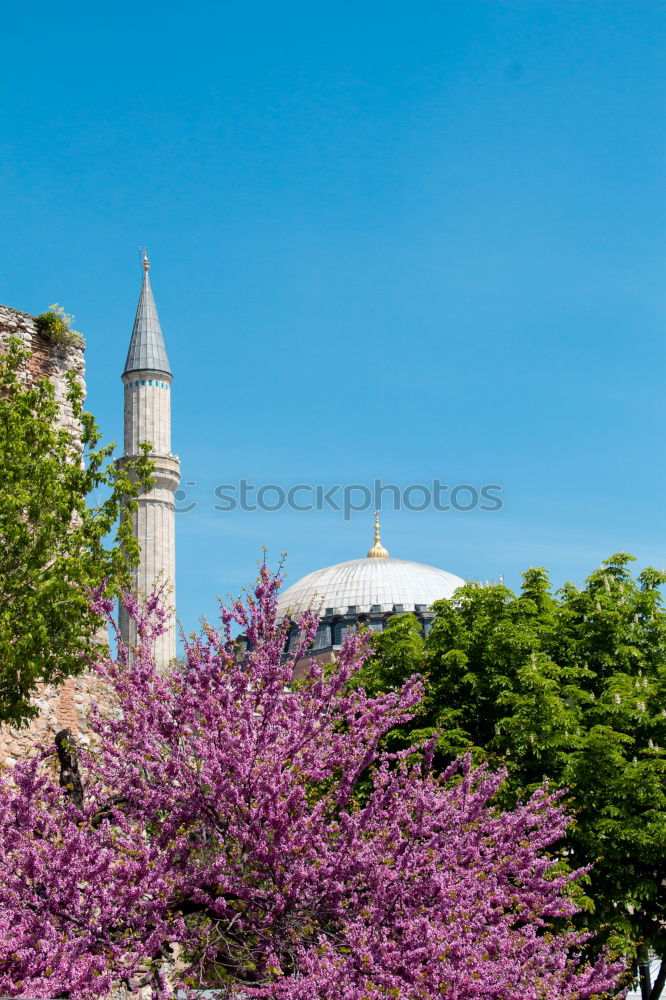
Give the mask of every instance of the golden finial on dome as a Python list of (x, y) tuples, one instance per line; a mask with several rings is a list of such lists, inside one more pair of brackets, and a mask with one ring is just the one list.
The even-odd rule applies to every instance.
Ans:
[(367, 558), (389, 558), (389, 553), (388, 552), (381, 543), (379, 515), (379, 511), (375, 511), (374, 544), (367, 554)]

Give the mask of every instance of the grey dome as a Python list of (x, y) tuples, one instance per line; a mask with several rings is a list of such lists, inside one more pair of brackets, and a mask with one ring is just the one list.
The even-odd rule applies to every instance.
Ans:
[(453, 574), (425, 564), (396, 558), (369, 558), (365, 557), (336, 564), (313, 572), (299, 580), (281, 594), (278, 603), (279, 616), (289, 614), (296, 616), (309, 609), (324, 614), (338, 613), (345, 614), (351, 606), (358, 613), (366, 613), (372, 610), (386, 612), (397, 610), (409, 611), (424, 610), (437, 600), (450, 597), (464, 583), (463, 579)]

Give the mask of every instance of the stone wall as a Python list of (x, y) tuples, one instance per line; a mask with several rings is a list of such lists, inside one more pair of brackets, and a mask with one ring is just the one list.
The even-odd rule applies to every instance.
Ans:
[[(34, 702), (40, 713), (28, 726), (21, 729), (0, 725), (0, 766), (11, 766), (16, 760), (32, 753), (37, 743), (49, 741), (59, 729), (68, 728), (85, 741), (85, 714), (91, 700), (106, 701), (105, 691), (96, 676), (84, 674), (75, 678), (70, 678), (61, 686), (43, 685), (36, 694)], [(78, 450), (82, 451), (79, 427), (66, 400), (67, 387), (64, 375), (69, 370), (73, 370), (85, 392), (85, 371), (84, 348), (80, 346), (63, 346), (56, 344), (37, 330), (34, 316), (0, 305), (0, 352), (11, 335), (18, 337), (30, 352), (26, 373), (26, 380), (34, 381), (45, 376), (52, 380), (60, 406), (60, 426), (68, 429)]]
[(30, 380), (35, 381), (44, 376), (49, 377), (53, 383), (56, 395), (61, 407), (60, 425), (69, 429), (75, 444), (81, 451), (80, 438), (80, 429), (72, 417), (71, 409), (66, 400), (67, 387), (64, 376), (68, 370), (74, 371), (85, 392), (85, 371), (84, 348), (80, 346), (63, 346), (56, 344), (49, 338), (37, 330), (35, 318), (28, 314), (0, 305), (0, 352), (10, 335), (19, 338), (30, 353), (26, 375)]

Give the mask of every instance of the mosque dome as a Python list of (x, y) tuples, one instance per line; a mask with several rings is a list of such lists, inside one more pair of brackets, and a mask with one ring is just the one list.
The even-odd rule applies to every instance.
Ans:
[(316, 610), (323, 614), (345, 614), (352, 606), (357, 613), (427, 610), (436, 600), (450, 597), (464, 582), (460, 577), (428, 565), (387, 556), (381, 560), (367, 557), (344, 562), (312, 572), (288, 588), (279, 598), (279, 613), (296, 616), (307, 610)]
[(314, 647), (321, 649), (338, 645), (346, 629), (355, 622), (362, 621), (374, 630), (382, 630), (385, 620), (395, 613), (415, 612), (427, 631), (433, 616), (429, 609), (436, 600), (451, 597), (464, 582), (461, 577), (425, 564), (391, 557), (381, 543), (378, 516), (376, 515), (374, 544), (365, 557), (344, 562), (315, 571), (300, 579), (279, 596), (278, 615), (296, 618), (308, 609), (320, 614), (320, 630)]

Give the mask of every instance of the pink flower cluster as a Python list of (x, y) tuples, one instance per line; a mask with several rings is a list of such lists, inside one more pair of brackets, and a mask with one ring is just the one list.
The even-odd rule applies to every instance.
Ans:
[[(619, 970), (601, 959), (591, 966), (580, 958), (581, 937), (565, 927), (574, 908), (566, 893), (572, 878), (555, 875), (547, 849), (562, 833), (568, 820), (546, 789), (510, 813), (497, 813), (490, 803), (502, 779), (461, 761), (438, 777), (426, 761), (382, 757), (377, 748), (383, 734), (407, 717), (422, 693), (416, 677), (401, 692), (372, 697), (348, 684), (368, 654), (363, 637), (348, 634), (337, 664), (327, 669), (313, 664), (305, 679), (292, 685), (294, 663), (304, 656), (318, 624), (312, 615), (302, 619), (299, 647), (285, 660), (285, 627), (277, 620), (276, 597), (280, 581), (263, 568), (253, 594), (222, 612), (222, 629), (205, 628), (201, 638), (187, 642), (184, 661), (168, 674), (157, 671), (149, 650), (162, 621), (156, 600), (144, 611), (127, 598), (139, 624), (140, 644), (132, 657), (121, 645), (117, 661), (103, 659), (95, 667), (116, 692), (118, 712), (92, 715), (93, 749), (79, 752), (84, 791), (83, 804), (54, 781), (47, 756), (18, 766), (0, 787), (0, 995), (85, 1000), (106, 996), (113, 984), (150, 985), (154, 999), (204, 984), (215, 997), (282, 1000), (586, 1000), (613, 988)], [(163, 971), (175, 945), (180, 958), (169, 985)], [(244, 631), (250, 650), (241, 656), (233, 634)], [(97, 596), (96, 608), (110, 616), (112, 608)]]

